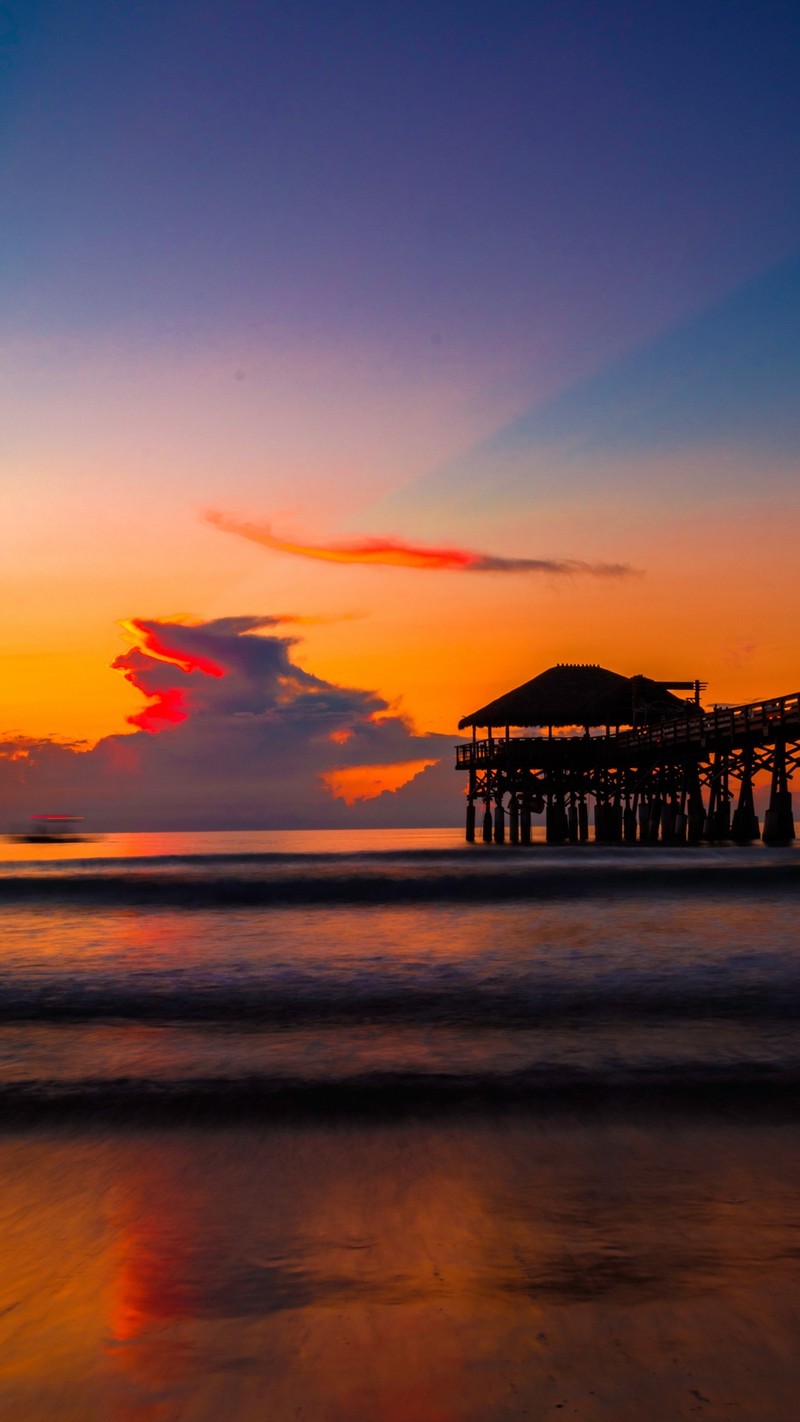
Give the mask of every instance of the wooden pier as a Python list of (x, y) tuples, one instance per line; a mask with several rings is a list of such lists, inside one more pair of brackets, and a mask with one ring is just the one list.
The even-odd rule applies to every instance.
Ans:
[[(548, 843), (581, 843), (589, 840), (589, 811), (593, 804), (595, 840), (601, 843), (751, 843), (761, 837), (769, 845), (788, 845), (795, 837), (790, 779), (800, 763), (800, 693), (737, 706), (702, 710), (699, 682), (654, 682), (642, 677), (627, 679), (599, 667), (556, 667), (463, 720), (459, 727), (472, 726), (473, 741), (457, 747), (456, 768), (468, 773), (466, 838), (498, 843), (531, 843), (531, 815), (544, 813)], [(762, 830), (755, 808), (754, 781), (758, 774), (770, 776), (770, 795)], [(540, 735), (512, 735), (512, 728), (542, 726)], [(675, 688), (695, 690), (692, 700), (680, 701), (673, 693)], [(553, 735), (553, 729), (565, 727), (573, 733)]]

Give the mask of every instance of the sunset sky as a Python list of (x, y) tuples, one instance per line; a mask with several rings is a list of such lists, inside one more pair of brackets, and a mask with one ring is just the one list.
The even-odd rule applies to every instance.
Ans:
[(131, 823), (160, 822), (165, 798), (215, 759), (214, 776), (180, 822), (260, 823), (248, 784), (255, 769), (280, 786), (266, 819), (296, 824), (344, 814), (366, 783), (385, 787), (384, 819), (403, 780), (450, 753), (458, 718), (556, 661), (595, 661), (626, 674), (707, 679), (709, 701), (740, 701), (800, 688), (795, 615), (800, 589), (800, 10), (791, 0), (607, 3), (351, 0), (9, 0), (0, 16), (2, 246), (0, 792), (16, 812), (51, 792), (66, 808), (119, 797), (126, 773), (147, 785)]

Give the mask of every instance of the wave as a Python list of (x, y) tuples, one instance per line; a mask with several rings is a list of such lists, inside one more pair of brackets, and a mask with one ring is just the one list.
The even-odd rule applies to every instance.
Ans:
[(722, 1068), (702, 1061), (664, 1069), (569, 1071), (561, 1067), (492, 1074), (400, 1072), (369, 1073), (331, 1080), (281, 1079), (260, 1076), (157, 1081), (132, 1077), (61, 1082), (33, 1081), (0, 1086), (0, 1128), (46, 1119), (63, 1122), (74, 1116), (111, 1121), (115, 1126), (144, 1121), (196, 1125), (208, 1121), (225, 1125), (242, 1116), (275, 1116), (296, 1123), (306, 1116), (330, 1119), (350, 1115), (372, 1115), (384, 1122), (398, 1115), (507, 1109), (543, 1112), (622, 1110), (627, 1118), (639, 1108), (649, 1115), (654, 1108), (684, 1113), (762, 1111), (771, 1107), (796, 1117), (800, 1106), (800, 1059), (776, 1065), (749, 1062)]
[(787, 962), (770, 972), (745, 965), (739, 970), (734, 964), (660, 972), (590, 974), (578, 979), (543, 971), (521, 972), (502, 981), (455, 973), (448, 965), (428, 970), (426, 980), (385, 975), (282, 972), (271, 979), (225, 982), (220, 974), (206, 981), (167, 973), (144, 984), (133, 978), (102, 979), (95, 976), (82, 983), (61, 978), (7, 979), (0, 987), (0, 1023), (77, 1023), (110, 1022), (238, 1025), (271, 1028), (390, 1025), (426, 1026), (468, 1029), (544, 1030), (574, 1023), (588, 1027), (610, 1023), (689, 1021), (793, 1022), (800, 1018), (800, 971)]
[(0, 876), (0, 904), (61, 904), (201, 909), (206, 908), (453, 902), (474, 903), (504, 900), (552, 899), (662, 893), (786, 894), (800, 891), (800, 864), (794, 855), (762, 861), (746, 854), (719, 859), (689, 851), (648, 861), (648, 851), (630, 851), (594, 860), (586, 850), (551, 861), (546, 851), (537, 850), (530, 856), (493, 855), (432, 853), (423, 858), (400, 854), (361, 856), (352, 861), (344, 855), (314, 856), (313, 863), (274, 856), (253, 856), (235, 870), (224, 860), (162, 862), (145, 870), (81, 864), (66, 870), (48, 868), (35, 872), (4, 871)]
[[(769, 1101), (791, 1110), (800, 1097), (800, 965), (795, 932), (800, 856), (790, 851), (657, 849), (506, 850), (493, 848), (354, 853), (185, 855), (0, 866), (0, 905), (7, 934), (0, 991), (0, 1122), (66, 1118), (71, 1113), (120, 1120), (226, 1121), (232, 1112), (280, 1114), (463, 1110), (499, 1106), (546, 1109), (609, 1103), (677, 1103), (681, 1109)], [(361, 912), (361, 905), (431, 905), (412, 914)], [(203, 918), (158, 916), (161, 910), (209, 910)], [(292, 909), (289, 913), (235, 915), (228, 908)], [(554, 910), (532, 911), (535, 902), (555, 901)], [(509, 902), (519, 909), (468, 908)]]

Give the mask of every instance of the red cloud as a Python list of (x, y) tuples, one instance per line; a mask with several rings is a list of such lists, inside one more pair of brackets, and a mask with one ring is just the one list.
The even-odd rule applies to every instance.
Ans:
[(224, 532), (234, 534), (273, 550), (307, 558), (337, 563), (391, 566), (433, 571), (516, 573), (546, 573), (560, 575), (583, 574), (611, 577), (630, 575), (633, 570), (625, 564), (596, 564), (568, 559), (509, 558), (453, 547), (433, 547), (390, 538), (368, 538), (322, 544), (293, 541), (279, 536), (265, 523), (258, 524), (238, 519), (217, 511), (208, 511), (203, 516), (205, 521)]
[[(136, 644), (130, 652), (116, 658), (112, 664), (113, 668), (122, 671), (126, 680), (151, 702), (143, 710), (127, 717), (128, 723), (152, 734), (187, 720), (190, 711), (185, 688), (180, 685), (164, 685), (164, 680), (174, 680), (176, 672), (181, 677), (187, 677), (196, 672), (215, 678), (225, 677), (227, 669), (197, 646), (187, 645), (183, 625), (136, 618), (123, 622), (123, 626)], [(191, 624), (187, 624), (185, 631), (191, 636)]]
[(196, 651), (189, 651), (184, 647), (179, 646), (170, 633), (174, 633), (174, 628), (161, 622), (135, 618), (122, 622), (123, 627), (133, 637), (136, 644), (142, 650), (156, 659), (173, 664), (185, 672), (199, 671), (217, 678), (225, 675), (225, 668), (210, 658)]
[[(154, 733), (163, 729), (168, 725), (178, 724), (186, 720), (189, 713), (186, 707), (184, 695), (178, 688), (156, 693), (153, 701), (140, 712), (126, 717), (128, 723), (142, 730)], [(126, 679), (139, 689), (134, 675), (126, 672)]]
[(284, 614), (224, 617), (203, 624), (189, 619), (131, 619), (121, 624), (136, 645), (111, 663), (150, 703), (142, 710), (127, 717), (129, 725), (152, 734), (180, 724), (196, 712), (226, 715), (230, 712), (256, 714), (265, 710), (265, 692), (254, 673), (254, 667), (263, 662), (271, 647), (273, 657), (284, 658), (275, 685), (276, 700), (291, 700), (298, 690), (288, 682), (301, 680), (304, 688), (313, 691), (323, 683), (291, 666), (285, 656), (294, 639), (263, 638), (252, 634), (290, 623), (305, 623), (324, 619)]

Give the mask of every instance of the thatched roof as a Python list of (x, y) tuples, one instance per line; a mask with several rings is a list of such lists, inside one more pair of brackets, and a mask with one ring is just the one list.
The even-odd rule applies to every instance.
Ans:
[(560, 665), (548, 669), (529, 681), (462, 719), (458, 728), (508, 725), (513, 727), (628, 725), (647, 720), (663, 720), (684, 712), (686, 704), (667, 690), (665, 685), (642, 676), (626, 677), (596, 665)]

